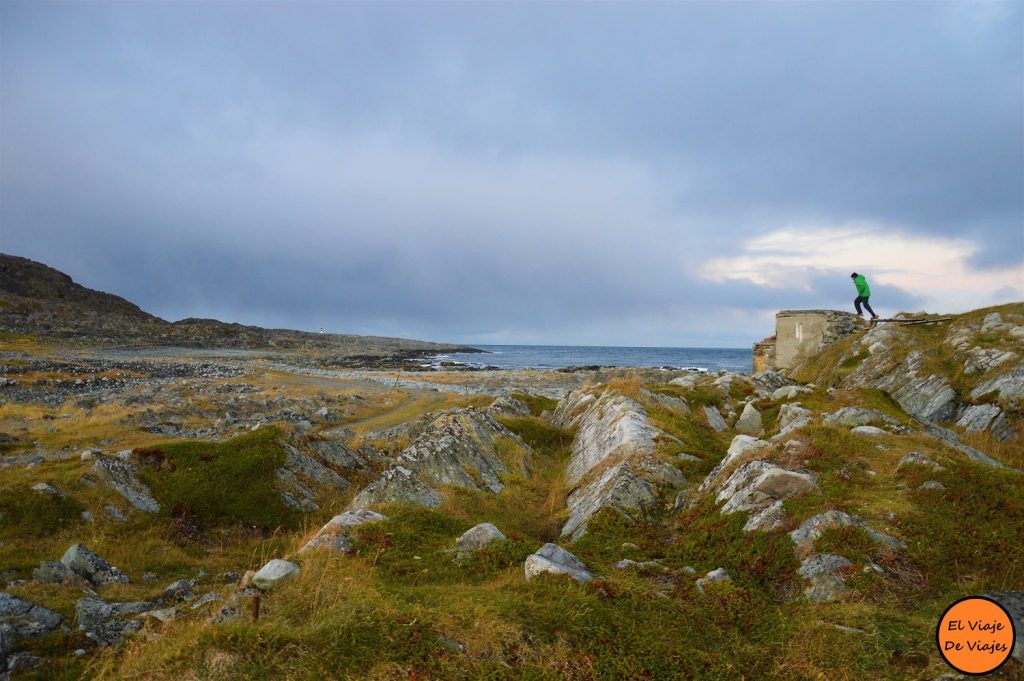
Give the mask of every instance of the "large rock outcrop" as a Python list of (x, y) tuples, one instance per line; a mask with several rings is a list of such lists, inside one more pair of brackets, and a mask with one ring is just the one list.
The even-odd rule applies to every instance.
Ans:
[(653, 456), (637, 456), (618, 463), (597, 474), (569, 494), (567, 501), (569, 516), (561, 532), (561, 537), (570, 537), (574, 542), (585, 533), (587, 522), (602, 509), (611, 508), (628, 520), (634, 521), (658, 508), (660, 500), (670, 496), (668, 492), (683, 488), (687, 484), (684, 475), (675, 467)]
[[(486, 413), (471, 408), (442, 415), (432, 422), (416, 440), (398, 456), (391, 466), (359, 493), (349, 506), (350, 510), (367, 508), (373, 505), (400, 502), (435, 507), (442, 503), (437, 487), (447, 485), (499, 494), (504, 487), (500, 477), (513, 472), (499, 454), (499, 442), (502, 437), (529, 452), (529, 447), (517, 436), (506, 429)], [(527, 474), (525, 469), (517, 473)]]
[(572, 393), (560, 403), (553, 418), (553, 424), (563, 428), (577, 427), (577, 431), (572, 447), (572, 455), (566, 467), (566, 480), (569, 485), (575, 485), (592, 469), (615, 455), (653, 452), (656, 437), (661, 433), (649, 423), (647, 413), (641, 405), (627, 396), (606, 390), (598, 396), (585, 388)]
[(577, 427), (572, 447), (572, 455), (566, 467), (566, 481), (575, 487), (567, 498), (569, 516), (560, 535), (576, 540), (585, 532), (588, 521), (603, 508), (611, 508), (629, 520), (635, 520), (655, 510), (670, 493), (685, 486), (685, 478), (679, 470), (654, 455), (655, 440), (662, 432), (650, 424), (647, 413), (635, 400), (608, 389), (598, 395), (588, 389), (581, 389), (569, 395), (559, 406), (553, 418), (555, 424), (564, 428)]

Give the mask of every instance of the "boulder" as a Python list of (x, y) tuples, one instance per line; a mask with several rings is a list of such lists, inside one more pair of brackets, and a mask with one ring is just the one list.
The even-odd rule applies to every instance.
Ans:
[(149, 488), (136, 477), (138, 469), (131, 463), (115, 459), (104, 459), (96, 460), (92, 468), (93, 472), (110, 487), (121, 495), (137, 510), (150, 513), (157, 513), (160, 509), (158, 502), (154, 499)]
[(698, 492), (704, 492), (711, 488), (728, 468), (747, 454), (769, 447), (772, 443), (747, 435), (740, 434), (734, 437), (725, 457), (708, 475), (698, 488)]
[(790, 432), (809, 424), (812, 417), (812, 413), (797, 403), (787, 403), (782, 405), (779, 411), (776, 424), (779, 429), (778, 436), (784, 436)]
[(76, 618), (79, 630), (83, 631), (88, 638), (98, 645), (103, 646), (119, 645), (125, 635), (142, 631), (143, 621), (128, 617), (138, 615), (153, 609), (156, 604), (149, 601), (108, 603), (92, 595), (81, 598), (76, 604)]
[(20, 638), (32, 638), (45, 635), (56, 629), (63, 620), (62, 616), (44, 607), (27, 600), (12, 595), (6, 592), (0, 592), (0, 638), (7, 642)]
[(853, 565), (847, 558), (833, 554), (810, 554), (802, 562), (797, 574), (805, 581), (803, 594), (812, 601), (819, 603), (836, 601), (848, 591), (841, 573), (845, 569)]
[(734, 425), (734, 429), (740, 433), (755, 436), (760, 436), (764, 431), (761, 413), (755, 408), (753, 404), (748, 402), (745, 406), (740, 417)]
[(121, 570), (112, 566), (99, 556), (81, 544), (74, 544), (65, 553), (61, 559), (61, 563), (94, 586), (115, 583), (125, 584), (129, 583), (129, 579)]
[(459, 536), (456, 540), (456, 561), (476, 551), (482, 550), (499, 541), (506, 541), (507, 537), (495, 526), (490, 523), (480, 523)]
[(873, 425), (899, 425), (898, 421), (880, 411), (862, 407), (845, 407), (823, 417), (823, 421), (828, 424), (850, 428)]
[(890, 432), (877, 427), (864, 425), (866, 426), (857, 426), (852, 428), (849, 432), (856, 434), (874, 437), (888, 435)]
[(794, 385), (789, 385), (778, 388), (771, 395), (771, 399), (774, 401), (785, 400), (791, 400), (796, 398), (803, 394), (807, 394), (812, 392), (812, 389), (806, 386)]
[(531, 416), (531, 412), (530, 408), (524, 401), (506, 394), (498, 397), (486, 410), (489, 415), (496, 416), (502, 415), (506, 416), (525, 417)]
[(903, 456), (899, 461), (897, 466), (897, 470), (902, 470), (912, 466), (925, 466), (936, 471), (941, 471), (945, 469), (929, 459), (921, 452), (913, 451)]
[(703, 408), (704, 413), (709, 426), (716, 432), (722, 432), (727, 428), (727, 424), (721, 415), (717, 407), (709, 405)]
[(1014, 438), (1016, 434), (1010, 425), (1002, 409), (996, 404), (985, 403), (974, 405), (967, 405), (961, 408), (955, 424), (968, 432), (983, 432), (989, 429), (998, 440), (1003, 441)]
[(592, 581), (593, 576), (585, 564), (569, 552), (553, 543), (547, 543), (526, 559), (524, 566), (526, 580), (530, 581), (539, 574), (546, 573), (558, 575), (567, 575), (580, 582)]
[(1015, 642), (1012, 652), (1012, 657), (1019, 662), (1024, 663), (1024, 591), (1004, 592), (989, 592), (982, 595), (995, 601), (1005, 608), (1014, 624), (1015, 636)]
[(32, 575), (33, 579), (40, 583), (51, 584), (80, 584), (84, 581), (81, 577), (62, 562), (45, 560), (40, 562), (40, 566), (34, 569)]
[(770, 397), (777, 390), (783, 387), (794, 384), (791, 380), (774, 370), (766, 370), (752, 374), (751, 379), (755, 385), (759, 395), (763, 397)]
[(723, 568), (718, 568), (709, 572), (703, 577), (697, 580), (695, 584), (696, 588), (702, 593), (704, 592), (705, 588), (708, 584), (712, 584), (724, 582), (730, 582), (731, 578)]
[(37, 493), (57, 497), (63, 497), (64, 495), (62, 491), (51, 485), (43, 481), (32, 486), (32, 490)]
[(300, 573), (300, 567), (294, 563), (281, 559), (271, 559), (253, 576), (252, 581), (253, 586), (263, 591), (268, 591), (277, 587), (282, 583)]
[(790, 537), (794, 544), (798, 555), (806, 555), (811, 552), (814, 542), (823, 535), (826, 530), (830, 529), (850, 526), (862, 528), (872, 540), (889, 548), (901, 550), (907, 548), (904, 543), (869, 526), (861, 519), (841, 511), (830, 510), (810, 518), (790, 533)]
[(743, 512), (752, 514), (744, 529), (748, 531), (758, 530), (769, 531), (783, 525), (782, 500), (814, 492), (818, 490), (813, 473), (788, 470), (764, 460), (755, 460), (743, 464), (722, 484), (716, 497), (716, 502), (723, 504), (720, 510), (723, 514)]
[(300, 549), (301, 553), (317, 548), (323, 548), (338, 552), (345, 553), (351, 551), (352, 546), (350, 536), (351, 528), (365, 523), (385, 521), (389, 517), (369, 510), (362, 509), (354, 511), (347, 511), (334, 517), (319, 530), (315, 536), (311, 539)]

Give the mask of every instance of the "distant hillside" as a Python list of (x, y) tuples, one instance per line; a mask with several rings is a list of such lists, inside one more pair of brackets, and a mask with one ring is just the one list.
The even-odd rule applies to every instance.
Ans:
[(283, 349), (306, 348), (343, 356), (387, 356), (474, 350), (460, 346), (384, 337), (312, 333), (292, 330), (270, 329), (215, 320), (190, 318), (171, 323), (150, 314), (119, 296), (86, 288), (74, 282), (71, 277), (44, 264), (13, 255), (0, 254), (0, 331), (123, 346), (172, 345), (207, 348)]

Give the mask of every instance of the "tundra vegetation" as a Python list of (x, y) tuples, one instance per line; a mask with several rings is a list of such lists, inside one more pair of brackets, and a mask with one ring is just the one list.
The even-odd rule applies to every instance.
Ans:
[[(934, 679), (948, 671), (934, 645), (937, 619), (951, 602), (971, 594), (1024, 592), (1021, 377), (1023, 304), (963, 314), (944, 326), (870, 329), (839, 342), (788, 377), (651, 370), (515, 372), (515, 390), (496, 389), (502, 372), (443, 372), (427, 375), (452, 391), (422, 388), (405, 372), (352, 371), (298, 360), (284, 351), (256, 355), (92, 352), (28, 334), (4, 335), (0, 413), (0, 594), (0, 673), (20, 679), (482, 678)], [(885, 384), (895, 371), (906, 380), (928, 380), (946, 397), (939, 419)], [(1018, 653), (1000, 672), (1007, 679), (1024, 674)], [(81, 544), (100, 561), (75, 561), (68, 548)], [(387, 493), (378, 504), (359, 503), (373, 485)]]

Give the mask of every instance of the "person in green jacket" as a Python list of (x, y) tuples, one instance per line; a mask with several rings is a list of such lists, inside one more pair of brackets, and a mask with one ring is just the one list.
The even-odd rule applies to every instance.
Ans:
[(857, 314), (863, 317), (862, 304), (871, 315), (872, 320), (878, 319), (877, 313), (876, 315), (868, 302), (871, 292), (865, 277), (855, 272), (851, 274), (858, 295), (854, 301)]

